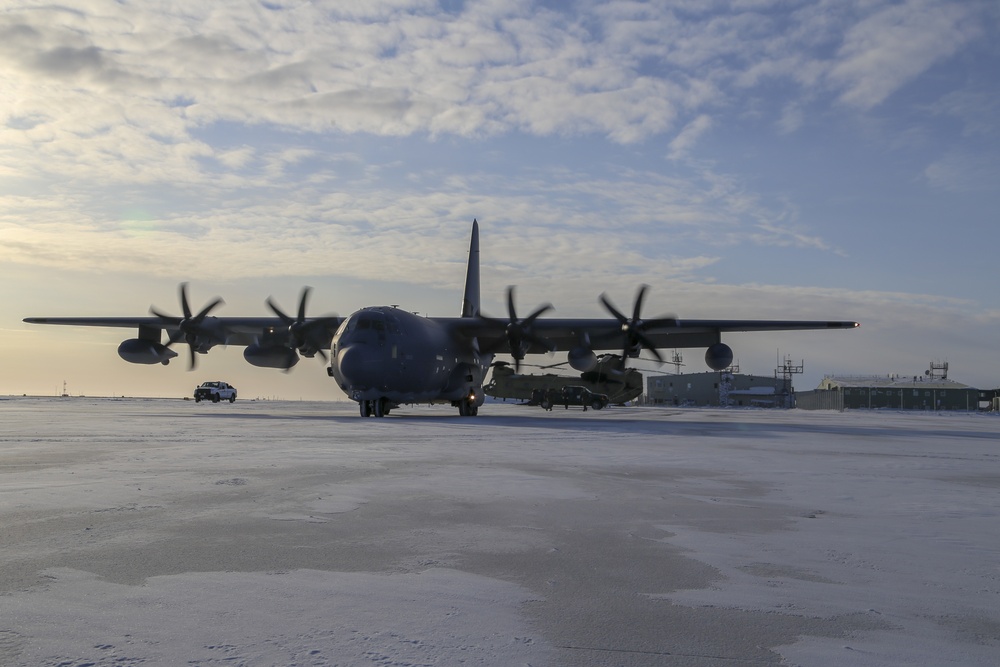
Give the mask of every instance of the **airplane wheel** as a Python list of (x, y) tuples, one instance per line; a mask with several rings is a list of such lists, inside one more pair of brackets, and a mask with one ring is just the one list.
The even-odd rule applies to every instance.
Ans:
[(459, 403), (459, 410), (460, 416), (464, 417), (471, 416), (472, 412), (471, 413), (472, 407), (467, 400), (460, 400)]
[(371, 402), (366, 400), (359, 401), (360, 415), (366, 418), (371, 417), (372, 413), (372, 409)]
[(377, 418), (381, 418), (385, 416), (385, 399), (380, 398), (372, 401), (373, 409), (373, 416)]

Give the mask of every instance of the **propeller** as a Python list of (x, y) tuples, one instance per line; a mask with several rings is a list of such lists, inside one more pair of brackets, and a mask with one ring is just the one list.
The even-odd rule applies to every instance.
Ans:
[(297, 315), (294, 319), (288, 315), (269, 297), (266, 302), (268, 306), (282, 321), (288, 328), (288, 347), (292, 350), (296, 350), (304, 356), (311, 357), (318, 353), (324, 362), (329, 360), (322, 348), (328, 343), (327, 330), (330, 323), (337, 323), (338, 319), (334, 317), (328, 317), (306, 320), (306, 304), (312, 288), (307, 286), (301, 290)]
[(203, 322), (210, 312), (219, 305), (224, 304), (224, 300), (220, 297), (215, 298), (196, 315), (192, 314), (187, 295), (187, 282), (180, 284), (179, 291), (183, 317), (179, 317), (163, 314), (151, 305), (150, 313), (158, 318), (162, 324), (176, 327), (175, 331), (170, 334), (167, 348), (183, 339), (188, 344), (190, 352), (189, 370), (193, 370), (196, 366), (196, 352), (206, 341), (210, 341), (216, 337), (215, 332), (203, 326)]
[[(514, 360), (515, 372), (519, 372), (520, 362), (532, 345), (543, 347), (551, 353), (556, 348), (555, 344), (543, 337), (536, 334), (532, 331), (532, 325), (538, 317), (548, 311), (554, 309), (552, 305), (547, 303), (540, 306), (524, 319), (518, 319), (514, 302), (514, 287), (509, 285), (506, 291), (507, 296), (508, 316), (507, 322), (480, 314), (480, 318), (498, 326), (504, 326), (505, 339), (510, 353)], [(491, 352), (502, 345), (503, 341), (490, 347), (486, 352)]]
[(644, 284), (637, 289), (631, 318), (627, 317), (619, 311), (605, 294), (600, 294), (600, 301), (603, 305), (621, 324), (621, 330), (625, 338), (625, 343), (622, 358), (623, 362), (627, 357), (637, 357), (642, 348), (648, 349), (659, 363), (664, 363), (664, 359), (650, 338), (644, 334), (647, 328), (676, 323), (676, 318), (672, 316), (664, 316), (649, 320), (643, 320), (641, 316), (642, 305), (649, 286)]

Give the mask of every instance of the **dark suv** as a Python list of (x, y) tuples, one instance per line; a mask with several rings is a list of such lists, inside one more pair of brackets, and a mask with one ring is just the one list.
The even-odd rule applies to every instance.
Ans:
[(533, 390), (531, 403), (540, 405), (544, 410), (551, 410), (554, 405), (562, 404), (567, 410), (570, 405), (582, 406), (585, 412), (589, 408), (599, 410), (607, 406), (610, 398), (605, 394), (596, 393), (583, 386), (571, 385), (559, 389)]

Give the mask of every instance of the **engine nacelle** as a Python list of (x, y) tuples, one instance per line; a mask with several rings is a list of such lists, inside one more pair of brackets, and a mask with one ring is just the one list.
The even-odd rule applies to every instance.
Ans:
[(166, 365), (172, 358), (176, 357), (177, 353), (157, 341), (141, 339), (127, 339), (118, 346), (118, 353), (121, 358), (130, 363), (149, 365), (159, 363)]
[(712, 369), (716, 371), (720, 371), (731, 366), (734, 357), (732, 349), (727, 345), (720, 342), (712, 345), (706, 350), (705, 359), (707, 365)]
[(568, 355), (568, 362), (573, 369), (582, 372), (588, 372), (593, 370), (597, 366), (598, 360), (595, 354), (590, 348), (582, 346), (578, 346), (569, 350)]
[(243, 354), (246, 361), (254, 366), (271, 368), (288, 369), (298, 363), (299, 358), (296, 352), (288, 347), (275, 345), (263, 346), (254, 343), (246, 347)]

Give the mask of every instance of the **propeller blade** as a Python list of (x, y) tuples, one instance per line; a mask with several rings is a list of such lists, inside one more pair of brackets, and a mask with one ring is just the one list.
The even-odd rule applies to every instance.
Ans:
[(150, 314), (155, 316), (165, 323), (169, 323), (175, 325), (181, 322), (183, 318), (167, 315), (160, 312), (152, 305), (149, 310)]
[(556, 347), (555, 343), (545, 338), (529, 332), (523, 335), (523, 339), (534, 345), (545, 347), (550, 353), (555, 351)]
[(185, 336), (184, 332), (178, 329), (168, 336), (167, 348), (183, 339)]
[(522, 326), (529, 326), (541, 315), (555, 308), (550, 303), (546, 303), (538, 308), (522, 322)]
[(313, 350), (318, 354), (325, 363), (330, 359), (322, 347), (330, 342), (327, 337), (331, 325), (337, 325), (339, 319), (330, 317), (323, 317), (308, 323), (305, 327), (305, 336), (307, 341)]
[(179, 292), (182, 309), (184, 315), (184, 319), (191, 319), (191, 312), (187, 296), (187, 287), (188, 283), (182, 282), (179, 286)]
[(603, 292), (598, 299), (605, 308), (621, 325), (621, 330), (625, 337), (622, 357), (623, 361), (630, 356), (637, 356), (638, 352), (645, 348), (660, 364), (664, 363), (664, 359), (651, 339), (644, 332), (646, 328), (662, 326), (666, 324), (676, 323), (676, 317), (666, 316), (647, 321), (643, 320), (641, 314), (642, 308), (649, 285), (643, 284), (637, 290), (634, 300), (631, 319), (620, 312)]
[(651, 355), (661, 364), (663, 364), (665, 360), (654, 344), (650, 339), (640, 332), (636, 332), (636, 337), (644, 349), (648, 350)]
[(477, 315), (479, 319), (497, 327), (504, 327), (505, 338), (485, 347), (483, 353), (489, 353), (495, 351), (506, 343), (509, 353), (514, 360), (515, 372), (519, 371), (520, 363), (528, 349), (533, 345), (543, 347), (550, 352), (555, 351), (555, 344), (531, 331), (532, 324), (543, 314), (554, 308), (549, 302), (536, 308), (527, 318), (522, 319), (518, 318), (515, 303), (515, 286), (507, 286), (506, 295), (508, 318), (506, 322), (485, 315), (481, 313)]
[(302, 289), (299, 303), (298, 318), (298, 322), (304, 322), (306, 315), (305, 317), (307, 299), (312, 288), (307, 286)]
[(287, 325), (291, 325), (294, 321), (278, 307), (270, 295), (266, 301), (266, 304), (275, 314), (280, 319)]
[(329, 342), (323, 332), (333, 324), (339, 323), (336, 317), (323, 317), (308, 322), (306, 317), (307, 304), (312, 288), (306, 285), (301, 291), (298, 305), (297, 316), (294, 320), (278, 306), (270, 296), (266, 301), (268, 306), (288, 328), (288, 347), (294, 353), (299, 352), (310, 357), (317, 353), (325, 364), (329, 358), (322, 348)]
[(210, 311), (220, 305), (225, 303), (221, 297), (218, 297), (210, 303), (201, 310), (198, 315), (193, 318), (194, 321), (199, 323), (203, 321)]
[(641, 322), (641, 310), (643, 301), (647, 290), (648, 290), (649, 286), (645, 284), (641, 284), (637, 291), (634, 304), (632, 321), (637, 323)]
[(197, 367), (196, 354), (197, 350), (207, 342), (210, 346), (219, 341), (217, 332), (203, 326), (203, 322), (212, 310), (225, 303), (221, 297), (217, 297), (200, 310), (197, 315), (193, 315), (188, 297), (187, 288), (188, 284), (184, 282), (179, 285), (179, 298), (183, 317), (172, 316), (159, 311), (155, 306), (151, 306), (149, 312), (160, 320), (162, 327), (174, 329), (168, 334), (167, 348), (183, 340), (188, 344), (190, 353), (189, 364), (189, 370), (193, 370)]
[(605, 293), (602, 293), (599, 298), (600, 301), (611, 314), (623, 324), (627, 324), (628, 319), (614, 306)]

